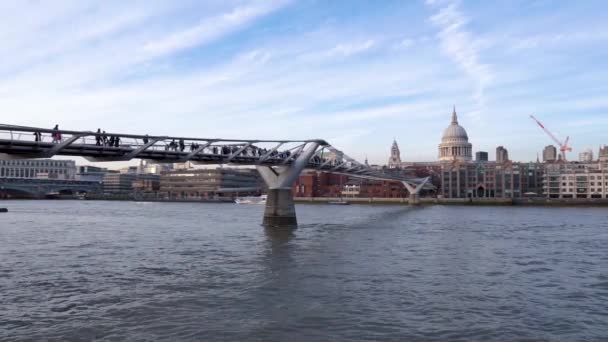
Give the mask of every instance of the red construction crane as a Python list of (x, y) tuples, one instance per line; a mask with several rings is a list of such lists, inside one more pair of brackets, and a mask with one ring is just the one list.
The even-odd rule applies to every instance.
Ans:
[(562, 160), (566, 161), (566, 152), (568, 152), (572, 151), (572, 147), (568, 146), (569, 140), (569, 136), (567, 137), (563, 143), (552, 134), (534, 115), (530, 115), (530, 116), (549, 136), (559, 147), (560, 149), (560, 153)]

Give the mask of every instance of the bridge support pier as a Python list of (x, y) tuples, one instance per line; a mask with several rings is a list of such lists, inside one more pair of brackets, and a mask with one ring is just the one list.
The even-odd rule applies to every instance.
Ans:
[(293, 227), (297, 226), (297, 220), (292, 190), (292, 185), (294, 184), (302, 170), (307, 166), (308, 162), (317, 150), (319, 143), (313, 141), (308, 148), (304, 151), (289, 165), (275, 167), (269, 166), (256, 166), (258, 171), (268, 187), (268, 196), (264, 214), (263, 225), (273, 227)]
[(416, 206), (420, 205), (420, 200), (419, 195), (420, 191), (428, 181), (429, 180), (428, 176), (425, 180), (415, 187), (406, 182), (402, 182), (404, 186), (405, 186), (409, 193), (409, 205)]
[(268, 196), (265, 209), (263, 221), (263, 225), (268, 226), (275, 226), (279, 227), (292, 226), (297, 226), (297, 220), (292, 190), (290, 189), (268, 189)]

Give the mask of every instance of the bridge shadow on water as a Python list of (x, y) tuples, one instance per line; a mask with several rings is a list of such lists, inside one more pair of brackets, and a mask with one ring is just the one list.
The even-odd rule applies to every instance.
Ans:
[(318, 222), (306, 220), (301, 220), (305, 222), (297, 227), (301, 230), (315, 229), (328, 230), (368, 229), (381, 229), (385, 227), (391, 227), (395, 224), (402, 224), (405, 217), (416, 215), (421, 211), (431, 208), (427, 206), (418, 206), (414, 207), (406, 206), (394, 206), (379, 207), (362, 205), (362, 206), (353, 205), (348, 207), (332, 208), (332, 215), (333, 219), (327, 221), (327, 216), (322, 216), (324, 220)]
[(296, 236), (295, 233), (298, 228), (293, 226), (283, 227), (269, 226), (265, 226), (264, 231), (267, 238), (268, 242), (270, 242), (271, 246), (279, 246), (283, 245), (291, 240)]

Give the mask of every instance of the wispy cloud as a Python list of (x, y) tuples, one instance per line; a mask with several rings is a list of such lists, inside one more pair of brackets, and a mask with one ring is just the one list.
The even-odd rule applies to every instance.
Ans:
[(475, 83), (475, 88), (472, 96), (476, 103), (477, 108), (468, 114), (478, 119), (484, 108), (485, 102), (484, 94), (485, 88), (489, 85), (492, 80), (492, 72), (490, 66), (482, 62), (479, 46), (479, 41), (472, 32), (466, 29), (468, 19), (459, 8), (457, 1), (426, 0), (428, 5), (435, 6), (440, 5), (438, 11), (429, 19), (439, 30), (438, 37), (440, 41), (441, 47), (446, 56), (450, 58), (462, 68), (466, 73)]
[(165, 37), (146, 43), (142, 49), (154, 55), (158, 55), (169, 54), (183, 49), (210, 42), (245, 26), (258, 18), (278, 9), (286, 4), (288, 1), (278, 1), (267, 1), (252, 5), (238, 7), (226, 13), (213, 17), (204, 19), (198, 24), (192, 27), (171, 34)]
[(336, 46), (327, 52), (327, 56), (331, 57), (335, 56), (339, 56), (346, 57), (366, 51), (372, 48), (375, 44), (374, 40), (367, 40), (362, 42), (345, 44), (340, 44)]
[(566, 32), (562, 33), (540, 34), (533, 35), (521, 38), (513, 38), (513, 43), (511, 46), (515, 49), (530, 49), (546, 47), (561, 47), (568, 48), (575, 44), (596, 43), (608, 40), (608, 31), (594, 30), (593, 31), (579, 32)]

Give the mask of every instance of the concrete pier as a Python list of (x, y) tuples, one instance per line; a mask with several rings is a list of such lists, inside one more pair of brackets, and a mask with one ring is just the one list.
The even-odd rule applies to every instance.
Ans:
[(263, 220), (263, 224), (267, 226), (286, 227), (293, 226), (297, 226), (297, 221), (293, 195), (291, 189), (269, 189)]
[(273, 167), (271, 166), (258, 166), (256, 167), (262, 178), (268, 186), (268, 193), (263, 222), (264, 225), (275, 227), (292, 227), (297, 226), (297, 221), (292, 190), (292, 186), (301, 172), (306, 166), (316, 151), (319, 145), (318, 141), (309, 144), (308, 149), (301, 152), (295, 160), (289, 165)]

